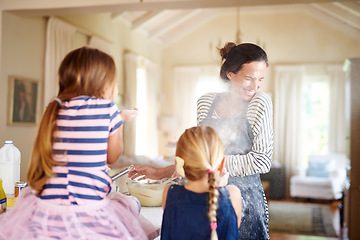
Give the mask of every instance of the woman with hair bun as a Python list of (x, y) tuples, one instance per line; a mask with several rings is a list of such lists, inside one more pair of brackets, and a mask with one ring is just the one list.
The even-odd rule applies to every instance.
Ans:
[[(242, 217), (239, 232), (239, 239), (248, 240), (258, 240), (269, 239), (268, 228), (268, 206), (261, 182), (260, 175), (270, 171), (273, 152), (273, 112), (271, 98), (263, 92), (258, 92), (264, 81), (268, 64), (267, 54), (262, 48), (254, 44), (248, 43), (237, 44), (230, 42), (219, 50), (222, 60), (220, 75), (221, 79), (230, 85), (228, 91), (220, 93), (207, 93), (199, 98), (197, 104), (197, 125), (211, 126), (216, 130), (224, 145), (226, 169), (230, 176), (228, 182), (240, 187), (242, 198)], [(164, 168), (158, 168), (147, 166), (138, 166), (128, 175), (132, 178), (141, 175), (148, 178), (159, 179), (171, 176), (176, 168), (172, 165)]]
[(240, 188), (242, 196), (242, 218), (239, 233), (239, 239), (250, 240), (256, 240), (269, 239), (268, 228), (268, 208), (264, 192), (261, 183), (260, 174), (269, 172), (272, 160), (273, 146), (272, 103), (270, 98), (264, 93), (258, 92), (264, 81), (268, 64), (267, 54), (261, 47), (250, 43), (237, 44), (229, 42), (219, 51), (222, 58), (222, 64), (219, 76), (229, 85), (229, 91), (221, 93), (209, 93), (199, 97), (197, 109), (197, 121), (199, 125), (213, 126), (223, 141), (225, 151), (226, 167), (229, 173), (229, 184), (234, 184)]

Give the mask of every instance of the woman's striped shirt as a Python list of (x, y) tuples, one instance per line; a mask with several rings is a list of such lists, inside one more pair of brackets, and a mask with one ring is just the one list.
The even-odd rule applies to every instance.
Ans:
[(95, 201), (101, 200), (111, 191), (112, 181), (107, 172), (107, 156), (108, 138), (117, 131), (123, 122), (116, 105), (110, 100), (85, 96), (81, 96), (63, 102), (58, 112), (57, 123), (58, 130), (54, 133), (55, 141), (53, 145), (53, 158), (57, 161), (66, 164), (53, 167), (53, 171), (57, 176), (49, 179), (48, 179), (41, 194), (40, 198), (55, 204), (66, 205), (81, 205), (91, 203)]
[[(273, 152), (273, 112), (271, 99), (265, 93), (259, 92), (252, 99), (249, 104), (247, 113), (246, 115), (252, 129), (252, 132), (254, 136), (253, 145), (251, 151), (245, 155), (229, 155), (225, 156), (227, 164), (227, 169), (229, 172), (230, 176), (240, 176), (251, 175), (257, 173), (265, 173), (269, 172), (271, 164)], [(197, 123), (200, 124), (202, 120), (206, 118), (217, 93), (209, 93), (199, 97), (197, 104)], [(219, 118), (215, 111), (212, 118)]]

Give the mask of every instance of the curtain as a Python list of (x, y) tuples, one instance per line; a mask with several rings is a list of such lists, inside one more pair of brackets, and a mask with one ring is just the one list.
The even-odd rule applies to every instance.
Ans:
[(199, 80), (201, 71), (200, 67), (178, 67), (174, 69), (174, 90), (173, 88), (174, 96), (174, 114), (178, 120), (178, 129), (179, 133), (176, 135), (179, 135), (186, 129), (196, 125), (196, 89), (196, 85)]
[(61, 62), (67, 53), (72, 50), (72, 42), (76, 31), (75, 27), (60, 20), (52, 17), (50, 17), (47, 24), (46, 43), (45, 57), (44, 88), (44, 101), (43, 105), (44, 109), (45, 109), (50, 100), (57, 95), (58, 91), (58, 77), (57, 73)]
[[(140, 60), (138, 56), (132, 53), (126, 53), (124, 56), (125, 85), (124, 98), (124, 104), (125, 108), (132, 109), (137, 105), (136, 99), (137, 97), (137, 90), (136, 92), (137, 84), (137, 68)], [(134, 121), (124, 123), (124, 154), (131, 156), (135, 156), (136, 136), (136, 120)]]
[(300, 147), (301, 133), (300, 128), (301, 130), (301, 97), (302, 81), (304, 73), (304, 68), (300, 66), (279, 66), (275, 68), (275, 87), (274, 91), (275, 95), (274, 104), (274, 161), (278, 161), (281, 165), (285, 167), (287, 186), (288, 186), (290, 176), (297, 172), (300, 164), (301, 156)]
[[(160, 86), (160, 71), (158, 65), (143, 57), (132, 53), (126, 53), (124, 57), (125, 67), (125, 87), (124, 102), (125, 108), (131, 109), (135, 107), (139, 107), (139, 113), (137, 119), (131, 122), (126, 122), (124, 126), (124, 153), (129, 156), (134, 156), (139, 153), (148, 157), (154, 157), (158, 156), (158, 140), (157, 127), (158, 105), (157, 97)], [(146, 97), (145, 101), (147, 106), (138, 106), (138, 88), (143, 86), (138, 86), (138, 77), (144, 77), (144, 83), (146, 87), (144, 94)], [(144, 74), (140, 76), (139, 70), (143, 70)], [(145, 125), (137, 126), (137, 121)], [(139, 131), (140, 128), (144, 130)]]
[(328, 66), (327, 70), (329, 78), (330, 94), (330, 106), (329, 129), (329, 152), (342, 153), (346, 154), (346, 114), (345, 93), (346, 79), (346, 75), (341, 66)]
[(224, 91), (227, 87), (219, 78), (219, 67), (210, 65), (208, 66), (186, 66), (174, 68), (174, 87), (173, 91), (174, 95), (174, 114), (178, 121), (178, 130), (177, 135), (180, 136), (185, 129), (196, 126), (197, 112), (197, 100), (202, 95), (209, 92), (219, 92)]
[(147, 103), (148, 107), (147, 109), (146, 116), (147, 122), (145, 138), (146, 144), (144, 145), (145, 151), (149, 157), (158, 157), (158, 133), (157, 120), (157, 116), (159, 116), (158, 103), (159, 89), (161, 89), (160, 82), (160, 70), (158, 65), (147, 60), (144, 65), (146, 73), (147, 79), (146, 77), (147, 93)]

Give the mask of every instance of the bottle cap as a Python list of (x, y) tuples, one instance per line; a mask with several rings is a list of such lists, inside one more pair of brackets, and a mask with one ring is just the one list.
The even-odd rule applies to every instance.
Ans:
[(6, 139), (5, 144), (13, 144), (13, 141), (11, 140), (7, 140)]

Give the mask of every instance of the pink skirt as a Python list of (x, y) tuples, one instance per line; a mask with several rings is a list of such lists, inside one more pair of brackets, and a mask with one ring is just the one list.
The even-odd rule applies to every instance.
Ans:
[(50, 204), (40, 199), (33, 194), (31, 189), (28, 187), (23, 189), (14, 206), (11, 210), (0, 215), (0, 239), (14, 239), (18, 240), (45, 239), (57, 239), (72, 240), (76, 239), (83, 240), (106, 240), (115, 239), (134, 240), (153, 239), (157, 237), (158, 233), (151, 223), (139, 214), (140, 210), (140, 206), (137, 199), (118, 193), (110, 193), (108, 197), (92, 205), (80, 206), (74, 205), (66, 206)]

